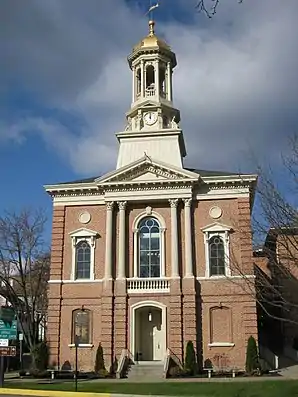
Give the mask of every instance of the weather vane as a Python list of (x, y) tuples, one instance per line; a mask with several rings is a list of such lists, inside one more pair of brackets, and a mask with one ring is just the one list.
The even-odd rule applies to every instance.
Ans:
[(145, 15), (149, 15), (149, 19), (152, 20), (153, 20), (154, 10), (159, 7), (159, 3), (158, 1), (154, 4), (152, 4), (152, 0), (150, 0), (150, 3), (149, 8)]

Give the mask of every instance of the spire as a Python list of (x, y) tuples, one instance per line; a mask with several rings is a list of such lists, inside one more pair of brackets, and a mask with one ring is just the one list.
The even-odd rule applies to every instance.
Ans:
[(149, 36), (151, 37), (155, 35), (154, 26), (155, 28), (155, 21), (153, 20), (149, 20)]

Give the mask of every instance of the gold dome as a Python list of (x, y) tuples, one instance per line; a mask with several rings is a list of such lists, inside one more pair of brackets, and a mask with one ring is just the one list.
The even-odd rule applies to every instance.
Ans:
[(141, 49), (152, 47), (157, 47), (165, 49), (169, 51), (171, 50), (169, 45), (163, 40), (159, 38), (155, 35), (154, 28), (155, 23), (152, 19), (149, 22), (149, 34), (143, 39), (135, 46), (134, 45), (133, 52), (134, 52)]

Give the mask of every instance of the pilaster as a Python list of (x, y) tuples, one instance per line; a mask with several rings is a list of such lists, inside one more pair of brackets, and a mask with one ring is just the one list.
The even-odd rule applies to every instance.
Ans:
[(101, 343), (103, 348), (104, 356), (105, 363), (107, 368), (111, 365), (114, 360), (114, 318), (113, 314), (114, 310), (113, 286), (113, 282), (110, 278), (104, 281), (103, 286), (103, 291), (101, 301)]
[(117, 279), (115, 282), (115, 288), (114, 295), (115, 293), (114, 304), (114, 338), (115, 344), (114, 349), (115, 355), (118, 360), (124, 348), (125, 350), (128, 346), (127, 334), (128, 334), (127, 324), (128, 318), (128, 306), (126, 288), (126, 279)]
[(169, 318), (169, 341), (168, 345), (172, 352), (177, 355), (179, 359), (183, 360), (183, 328), (182, 305), (181, 286), (180, 279), (172, 279), (171, 282), (170, 295)]
[(183, 311), (183, 323), (184, 349), (188, 341), (192, 341), (196, 349), (197, 343), (197, 313), (196, 290), (196, 284), (195, 286), (196, 281), (194, 277), (192, 278), (186, 278), (182, 279), (182, 291), (183, 299), (182, 303)]
[[(49, 362), (59, 369), (61, 364), (60, 361), (61, 314), (62, 304), (62, 283), (57, 285), (53, 284), (49, 284), (48, 315), (47, 339), (49, 346), (50, 357), (49, 358)], [(51, 264), (50, 269), (50, 280), (62, 280), (63, 270), (64, 244), (65, 222), (65, 207), (54, 208), (53, 214), (52, 235)]]

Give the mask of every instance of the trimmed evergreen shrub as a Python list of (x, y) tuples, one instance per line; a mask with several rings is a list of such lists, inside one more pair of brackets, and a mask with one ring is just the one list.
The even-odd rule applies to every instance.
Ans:
[(185, 363), (185, 370), (187, 374), (192, 375), (196, 374), (197, 367), (195, 350), (192, 341), (188, 341), (186, 348)]
[(247, 346), (246, 357), (246, 372), (250, 374), (251, 374), (258, 370), (259, 368), (259, 362), (258, 351), (256, 341), (254, 337), (250, 336), (248, 340)]
[(94, 369), (96, 374), (102, 375), (106, 370), (105, 367), (104, 360), (103, 349), (100, 343), (99, 343), (96, 354), (95, 365)]

